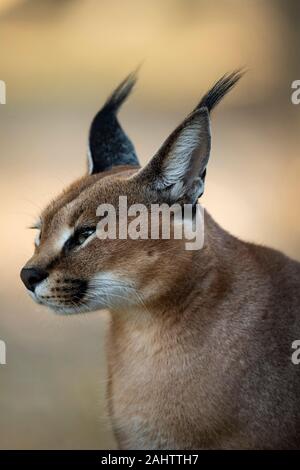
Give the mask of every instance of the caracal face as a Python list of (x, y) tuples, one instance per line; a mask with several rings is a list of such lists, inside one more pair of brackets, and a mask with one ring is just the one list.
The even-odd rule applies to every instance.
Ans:
[[(147, 200), (140, 187), (129, 177), (137, 171), (124, 168), (111, 176), (95, 175), (87, 176), (75, 183), (44, 210), (37, 224), (37, 233), (33, 257), (26, 263), (25, 270), (34, 267), (37, 272), (37, 284), (32, 286), (28, 285), (27, 289), (35, 301), (49, 307), (58, 313), (70, 314), (91, 311), (106, 308), (121, 308), (140, 305), (142, 301), (149, 300), (159, 278), (165, 277), (171, 279), (169, 269), (174, 269), (168, 260), (173, 246), (172, 240), (147, 240), (100, 239), (97, 235), (97, 225), (100, 219), (96, 214), (98, 206), (108, 204), (118, 208), (119, 196), (126, 196), (129, 205), (138, 203), (146, 205)], [(128, 222), (119, 220), (120, 225)], [(163, 258), (165, 252), (167, 257)]]

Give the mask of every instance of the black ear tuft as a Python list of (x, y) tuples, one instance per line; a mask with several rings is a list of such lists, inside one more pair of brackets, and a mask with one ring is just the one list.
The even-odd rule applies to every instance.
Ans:
[(195, 110), (204, 107), (206, 107), (210, 112), (223, 98), (236, 84), (244, 74), (246, 72), (243, 70), (237, 70), (230, 73), (226, 74), (221, 77), (213, 86), (202, 98)]
[(123, 130), (119, 123), (116, 115), (120, 107), (126, 99), (134, 87), (136, 80), (136, 74), (133, 73), (128, 76), (117, 88), (108, 99), (103, 107), (94, 118), (91, 125), (89, 137), (89, 173), (93, 174), (108, 170), (117, 165), (125, 165), (140, 166), (133, 145)]

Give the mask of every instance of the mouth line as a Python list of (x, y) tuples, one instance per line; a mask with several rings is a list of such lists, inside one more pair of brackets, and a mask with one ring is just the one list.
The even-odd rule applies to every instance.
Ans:
[(38, 304), (52, 309), (55, 310), (59, 309), (60, 310), (66, 309), (75, 310), (84, 306), (81, 301), (77, 294), (67, 300), (66, 303), (62, 302), (59, 298), (57, 301), (50, 300), (43, 297), (39, 297), (38, 295), (31, 291), (30, 292), (27, 288), (29, 294), (34, 301)]
[(86, 307), (84, 300), (86, 292), (86, 281), (76, 279), (68, 280), (61, 281), (57, 281), (47, 286), (39, 285), (35, 291), (30, 291), (28, 288), (27, 291), (33, 300), (38, 304), (48, 307), (53, 310), (62, 310), (66, 309), (72, 311), (81, 310)]

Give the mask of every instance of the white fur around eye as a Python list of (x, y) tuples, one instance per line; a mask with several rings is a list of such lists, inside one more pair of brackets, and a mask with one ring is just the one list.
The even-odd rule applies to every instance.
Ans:
[(40, 244), (40, 242), (41, 230), (38, 230), (38, 231), (35, 237), (34, 242), (34, 243), (37, 248)]
[(59, 233), (57, 233), (55, 240), (55, 247), (57, 250), (58, 251), (62, 250), (63, 247), (67, 240), (73, 235), (74, 231), (74, 229), (69, 227), (64, 227), (60, 229)]

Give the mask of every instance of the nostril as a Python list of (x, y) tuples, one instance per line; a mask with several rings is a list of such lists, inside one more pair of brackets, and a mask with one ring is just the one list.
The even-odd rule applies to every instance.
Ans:
[(29, 267), (31, 268), (23, 268), (21, 271), (20, 276), (27, 289), (31, 290), (32, 292), (34, 291), (36, 286), (48, 276), (48, 273), (44, 270), (39, 268), (33, 267)]

